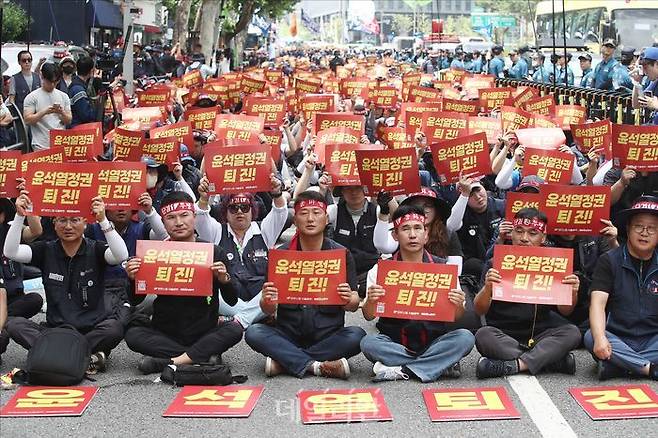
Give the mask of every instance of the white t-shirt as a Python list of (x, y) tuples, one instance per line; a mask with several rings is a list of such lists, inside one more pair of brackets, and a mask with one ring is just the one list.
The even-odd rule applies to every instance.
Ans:
[[(54, 104), (60, 104), (64, 110), (70, 112), (71, 110), (70, 100), (67, 94), (57, 89), (49, 93), (40, 87), (27, 95), (24, 102), (24, 113), (29, 110), (32, 114), (38, 112)], [(58, 114), (53, 113), (46, 115), (38, 121), (35, 125), (31, 125), (32, 139), (32, 146), (35, 151), (48, 149), (50, 144), (49, 133), (51, 129), (66, 129), (65, 125), (61, 120)]]

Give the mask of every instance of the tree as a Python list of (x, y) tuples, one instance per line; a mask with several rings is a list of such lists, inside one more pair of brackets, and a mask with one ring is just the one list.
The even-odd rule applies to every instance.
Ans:
[(28, 17), (24, 9), (19, 5), (12, 3), (7, 3), (3, 5), (0, 4), (3, 10), (2, 27), (2, 41), (7, 41), (19, 39), (22, 34), (27, 30), (28, 24)]
[(528, 23), (534, 21), (537, 3), (541, 0), (476, 0), (475, 5), (481, 7), (487, 12), (493, 12), (518, 16), (523, 16)]
[(185, 48), (187, 40), (191, 7), (193, 0), (167, 0), (162, 3), (169, 10), (169, 16), (174, 18), (173, 39), (173, 44), (179, 43), (181, 48)]
[(401, 36), (408, 36), (412, 29), (412, 17), (408, 15), (402, 14), (396, 14), (391, 16), (391, 26), (396, 35)]
[(445, 20), (444, 27), (444, 32), (448, 34), (454, 34), (460, 36), (471, 36), (476, 35), (472, 28), (470, 18), (464, 16), (454, 17), (450, 16)]

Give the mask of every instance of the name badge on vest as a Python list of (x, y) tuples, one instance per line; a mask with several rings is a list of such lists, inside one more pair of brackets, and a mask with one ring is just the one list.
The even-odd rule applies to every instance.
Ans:
[(350, 231), (348, 230), (343, 229), (339, 229), (338, 232), (339, 234), (347, 236), (350, 236)]
[(53, 273), (49, 273), (49, 279), (61, 282), (63, 282), (64, 278), (64, 276), (60, 274)]
[(268, 254), (266, 253), (268, 252), (262, 249), (258, 249), (254, 251), (254, 258), (266, 258)]

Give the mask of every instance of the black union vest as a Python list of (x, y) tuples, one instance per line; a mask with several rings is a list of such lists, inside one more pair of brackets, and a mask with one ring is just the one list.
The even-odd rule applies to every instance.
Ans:
[(227, 267), (232, 276), (232, 284), (236, 291), (238, 298), (244, 301), (249, 301), (261, 291), (267, 273), (268, 253), (268, 249), (261, 234), (254, 234), (244, 248), (241, 256), (231, 234), (228, 229), (228, 225), (222, 225), (222, 237), (218, 245), (226, 252), (231, 266)]
[(353, 219), (346, 206), (345, 201), (341, 198), (338, 204), (335, 230), (333, 236), (333, 240), (349, 249), (355, 260), (357, 273), (367, 272), (377, 261), (379, 257), (379, 253), (373, 244), (374, 229), (377, 222), (377, 209), (375, 204), (368, 202), (366, 211), (360, 218), (355, 228)]
[(15, 84), (15, 103), (18, 109), (22, 114), (23, 110), (23, 106), (25, 98), (29, 93), (35, 90), (41, 86), (40, 78), (38, 74), (32, 73), (33, 82), (32, 89), (29, 88), (27, 82), (20, 71), (13, 76)]

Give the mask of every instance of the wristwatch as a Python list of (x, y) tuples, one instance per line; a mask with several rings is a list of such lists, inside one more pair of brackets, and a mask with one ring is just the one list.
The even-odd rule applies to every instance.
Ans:
[(101, 226), (101, 231), (105, 234), (106, 234), (111, 231), (115, 230), (115, 229), (112, 222), (111, 221), (109, 227), (104, 229)]

